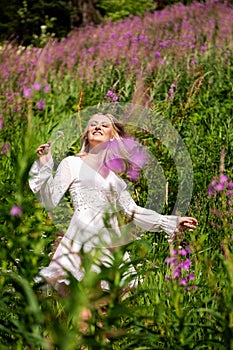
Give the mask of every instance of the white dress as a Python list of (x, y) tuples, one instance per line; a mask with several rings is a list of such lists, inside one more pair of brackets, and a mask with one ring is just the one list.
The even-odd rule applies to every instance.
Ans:
[[(66, 282), (67, 271), (73, 275), (77, 280), (81, 280), (84, 274), (81, 264), (81, 259), (79, 255), (80, 249), (83, 248), (84, 252), (91, 252), (98, 248), (103, 253), (99, 260), (104, 264), (111, 264), (111, 248), (122, 245), (124, 241), (128, 239), (123, 232), (129, 232), (128, 226), (120, 230), (117, 218), (120, 209), (129, 217), (132, 218), (133, 223), (148, 231), (155, 232), (164, 231), (169, 235), (173, 234), (177, 226), (179, 216), (166, 216), (159, 214), (155, 211), (137, 206), (127, 190), (127, 186), (124, 180), (117, 176), (114, 172), (110, 171), (106, 179), (98, 172), (92, 168), (78, 156), (70, 156), (63, 159), (58, 167), (53, 177), (53, 162), (52, 158), (45, 165), (41, 167), (38, 160), (34, 163), (30, 171), (30, 177), (29, 184), (31, 189), (38, 197), (48, 211), (52, 210), (58, 204), (68, 189), (69, 190), (74, 210), (69, 226), (56, 251), (48, 267), (43, 267), (40, 271), (40, 276), (50, 283), (57, 282)], [(98, 264), (93, 265), (93, 271), (100, 272)], [(129, 254), (126, 252), (124, 256), (124, 261), (129, 261)], [(133, 274), (136, 273), (132, 265), (128, 272)], [(106, 225), (106, 214), (108, 213), (109, 225)], [(103, 288), (108, 287), (103, 283)]]

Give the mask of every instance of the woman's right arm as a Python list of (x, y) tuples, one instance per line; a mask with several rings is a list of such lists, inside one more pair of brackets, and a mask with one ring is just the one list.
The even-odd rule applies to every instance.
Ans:
[(29, 174), (30, 175), (29, 184), (31, 189), (37, 196), (40, 202), (44, 205), (47, 210), (53, 209), (59, 202), (67, 190), (73, 180), (72, 172), (69, 163), (68, 158), (63, 159), (57, 169), (55, 176), (53, 178), (52, 170), (53, 172), (53, 161), (51, 153), (51, 144), (49, 143), (38, 147), (36, 152), (39, 157), (39, 159), (33, 164)]

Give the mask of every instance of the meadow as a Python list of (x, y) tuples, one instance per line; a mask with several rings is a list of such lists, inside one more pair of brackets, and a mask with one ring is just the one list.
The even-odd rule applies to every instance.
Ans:
[[(12, 42), (2, 43), (0, 53), (1, 106), (0, 125), (0, 197), (1, 256), (0, 275), (0, 350), (45, 349), (71, 350), (76, 349), (217, 349), (233, 349), (233, 255), (232, 251), (233, 217), (233, 128), (232, 123), (233, 113), (233, 6), (225, 2), (214, 0), (205, 3), (177, 4), (160, 11), (105, 24), (76, 29), (60, 41), (42, 34), (37, 47), (21, 47)], [(138, 135), (141, 141), (156, 158), (163, 170), (168, 186), (168, 197), (161, 213), (171, 214), (179, 189), (177, 168), (169, 149), (174, 146), (172, 138), (166, 145), (154, 130), (160, 127), (159, 120), (166, 120), (178, 133), (188, 152), (192, 178), (181, 186), (191, 186), (192, 195), (185, 214), (196, 217), (200, 223), (193, 233), (186, 232), (171, 244), (163, 233), (141, 232), (141, 239), (136, 239), (115, 252), (112, 267), (101, 266), (101, 274), (94, 274), (90, 269), (91, 256), (83, 255), (84, 279), (79, 283), (70, 276), (69, 298), (60, 298), (54, 290), (45, 290), (33, 281), (40, 267), (49, 264), (49, 254), (60, 228), (37, 200), (29, 188), (28, 173), (34, 160), (36, 147), (50, 138), (57, 126), (73, 116), (81, 122), (85, 110), (103, 103), (140, 105), (154, 116), (145, 126), (149, 132)], [(122, 283), (126, 287), (130, 279), (123, 279), (125, 268), (121, 263), (125, 249), (129, 251), (135, 267), (143, 279), (137, 289), (122, 299)], [(132, 195), (139, 205), (145, 203), (147, 189), (143, 178), (132, 184)], [(89, 307), (92, 311), (87, 331), (83, 332), (79, 322), (83, 307)], [(96, 291), (96, 286), (102, 279), (107, 280), (111, 289), (108, 293)], [(71, 143), (65, 154), (74, 154), (80, 146), (80, 138)], [(100, 312), (96, 306), (98, 302), (108, 303), (108, 307)], [(159, 185), (151, 190), (154, 197), (159, 196)], [(57, 158), (64, 155), (59, 148)], [(181, 163), (187, 166), (185, 157)]]

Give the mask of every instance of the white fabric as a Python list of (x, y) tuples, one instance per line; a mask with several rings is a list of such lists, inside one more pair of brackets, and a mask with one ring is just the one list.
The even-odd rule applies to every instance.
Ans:
[[(52, 172), (53, 168), (53, 162), (52, 157), (46, 165), (40, 167), (39, 161), (35, 161), (30, 171), (30, 177), (29, 184), (32, 191), (36, 194), (47, 210), (52, 210), (60, 201), (67, 190), (69, 190), (74, 208), (74, 213), (67, 231), (60, 243), (55, 253), (49, 266), (44, 268), (40, 271), (40, 275), (50, 281), (65, 281), (66, 271), (72, 273), (74, 277), (80, 280), (83, 278), (83, 272), (81, 268), (81, 260), (78, 254), (82, 246), (85, 252), (95, 251), (94, 247), (101, 248), (102, 254), (99, 259), (104, 264), (111, 264), (111, 253), (109, 248), (121, 244), (124, 239), (118, 225), (117, 216), (119, 209), (123, 210), (127, 216), (131, 218), (135, 224), (144, 229), (152, 232), (165, 231), (168, 235), (172, 235), (176, 229), (179, 217), (175, 216), (163, 216), (154, 211), (136, 205), (126, 188), (126, 183), (113, 172), (111, 170), (106, 178), (102, 177), (97, 171), (93, 169), (79, 157), (71, 156), (62, 160), (54, 176)], [(107, 212), (108, 214), (110, 227), (108, 229), (104, 221)], [(99, 266), (93, 266), (93, 271), (99, 272)], [(129, 256), (127, 252), (124, 257), (125, 261), (129, 261)], [(134, 274), (135, 272), (133, 266), (129, 271)]]

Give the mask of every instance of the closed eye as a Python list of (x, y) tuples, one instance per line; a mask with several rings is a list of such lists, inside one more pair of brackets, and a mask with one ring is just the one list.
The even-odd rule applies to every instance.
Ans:
[(95, 126), (100, 125), (105, 128), (109, 128), (110, 126), (110, 124), (106, 123), (101, 123), (93, 122), (88, 126), (91, 127), (97, 127)]

